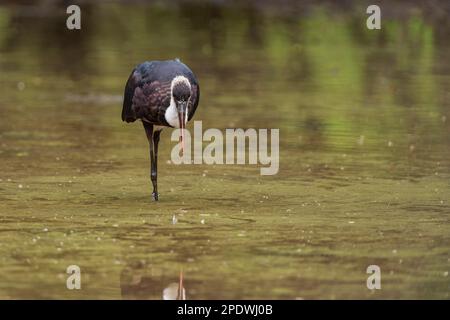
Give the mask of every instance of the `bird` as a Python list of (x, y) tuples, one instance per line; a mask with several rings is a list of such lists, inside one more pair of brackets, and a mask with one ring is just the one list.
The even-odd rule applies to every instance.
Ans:
[(199, 103), (200, 95), (200, 87), (196, 77), (189, 67), (177, 58), (173, 60), (158, 61), (147, 61), (137, 65), (132, 71), (125, 85), (122, 114), (122, 121), (129, 123), (140, 119), (144, 127), (150, 150), (150, 177), (153, 188), (152, 197), (154, 201), (159, 201), (159, 196), (157, 182), (157, 167), (158, 147), (161, 131), (165, 128), (180, 128), (181, 153), (184, 151), (184, 132), (187, 122), (192, 119)]

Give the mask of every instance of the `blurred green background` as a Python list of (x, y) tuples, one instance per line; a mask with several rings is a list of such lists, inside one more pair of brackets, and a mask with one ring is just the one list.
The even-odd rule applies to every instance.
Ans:
[[(372, 298), (449, 298), (450, 130), (449, 1), (381, 1), (381, 30), (366, 29), (366, 8), (372, 1), (317, 2), (311, 1), (180, 1), (162, 2), (126, 1), (81, 1), (81, 30), (73, 31), (66, 29), (66, 1), (4, 1), (0, 7), (0, 202), (0, 298), (162, 298), (162, 291), (184, 271), (188, 299), (229, 298), (301, 299)], [(159, 160), (160, 203), (151, 203), (147, 142), (141, 124), (122, 124), (120, 117), (124, 84), (133, 67), (142, 61), (172, 59), (178, 56), (199, 78), (202, 94), (195, 120), (203, 120), (203, 128), (280, 128), (280, 173), (274, 177), (261, 177), (256, 166), (170, 165), (170, 129), (163, 132)], [(373, 263), (382, 267), (382, 290), (371, 291), (366, 288), (366, 268)], [(66, 269), (71, 263), (81, 266), (82, 291), (66, 290)]]

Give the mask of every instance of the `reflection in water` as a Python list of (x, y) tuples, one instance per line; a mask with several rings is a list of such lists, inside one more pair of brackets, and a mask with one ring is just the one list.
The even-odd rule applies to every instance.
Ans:
[(183, 273), (184, 272), (180, 271), (179, 279), (179, 283), (172, 283), (167, 286), (163, 291), (163, 300), (186, 300), (186, 292), (183, 281)]
[(123, 299), (152, 299), (175, 300), (186, 300), (186, 287), (185, 289), (183, 270), (180, 271), (178, 281), (174, 282), (169, 281), (174, 278), (166, 270), (155, 266), (145, 267), (146, 265), (142, 263), (135, 263), (137, 264), (127, 266), (126, 268), (122, 270), (120, 283), (121, 289), (121, 295)]
[[(0, 174), (0, 298), (93, 298), (158, 299), (186, 294), (189, 299), (358, 298), (448, 298), (448, 256), (450, 240), (450, 96), (448, 92), (450, 77), (448, 1), (418, 2), (383, 2), (382, 30), (372, 31), (365, 29), (365, 6), (359, 1), (336, 2), (286, 1), (272, 5), (269, 1), (223, 2), (174, 1), (170, 3), (82, 2), (82, 31), (73, 33), (65, 28), (65, 1), (8, 2), (0, 4), (0, 165), (4, 169)], [(139, 126), (127, 127), (120, 121), (122, 86), (134, 64), (145, 60), (170, 59), (179, 57), (194, 69), (202, 86), (202, 103), (193, 120), (203, 120), (203, 128), (280, 128), (280, 172), (274, 177), (260, 177), (258, 168), (246, 166), (173, 165), (168, 161), (172, 144), (168, 133), (163, 133), (160, 167), (164, 199), (157, 205), (148, 202), (148, 146)], [(79, 292), (64, 291), (64, 270), (73, 263), (82, 267), (84, 289)], [(372, 294), (365, 286), (367, 265), (381, 265), (384, 289)], [(180, 290), (179, 264), (184, 267), (186, 292)]]

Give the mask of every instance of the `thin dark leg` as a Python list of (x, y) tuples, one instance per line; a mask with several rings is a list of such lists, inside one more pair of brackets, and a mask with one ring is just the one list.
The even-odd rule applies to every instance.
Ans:
[(154, 147), (154, 136), (153, 125), (145, 122), (143, 122), (150, 148), (150, 158), (151, 166), (150, 175), (153, 187), (153, 191), (152, 196), (153, 196), (153, 200), (158, 201), (157, 184), (157, 172), (155, 156)]
[(158, 145), (159, 143), (161, 130), (157, 130), (153, 132), (153, 139), (154, 159), (154, 165), (151, 176), (154, 189), (153, 196), (156, 201), (158, 200), (159, 195), (157, 189), (157, 175)]

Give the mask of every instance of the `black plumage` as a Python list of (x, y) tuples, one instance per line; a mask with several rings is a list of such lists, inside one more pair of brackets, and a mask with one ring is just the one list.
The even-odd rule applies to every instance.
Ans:
[(170, 126), (164, 117), (166, 109), (169, 107), (171, 98), (171, 81), (177, 76), (181, 75), (186, 77), (189, 81), (191, 85), (191, 95), (188, 106), (189, 108), (188, 121), (192, 118), (198, 105), (200, 96), (200, 88), (196, 78), (192, 71), (184, 64), (177, 59), (175, 60), (145, 62), (134, 68), (125, 86), (124, 99), (122, 114), (122, 120), (128, 122), (133, 122), (139, 118), (155, 125)]
[[(157, 189), (157, 159), (158, 149), (161, 127), (168, 127), (179, 126), (184, 131), (186, 116), (188, 121), (191, 120), (198, 106), (200, 95), (200, 89), (196, 78), (192, 71), (184, 64), (177, 59), (166, 61), (155, 61), (145, 62), (135, 67), (129, 77), (125, 87), (122, 114), (122, 120), (128, 122), (133, 122), (140, 118), (143, 123), (150, 148), (150, 153), (151, 167), (150, 174), (153, 187), (153, 199), (158, 201), (159, 195)], [(174, 107), (169, 114), (172, 125), (168, 122), (165, 114), (172, 102)], [(182, 75), (182, 81), (172, 81)], [(174, 114), (176, 113), (178, 118), (174, 126)], [(183, 140), (184, 134), (182, 133), (181, 140)], [(181, 145), (184, 147), (184, 140)]]

